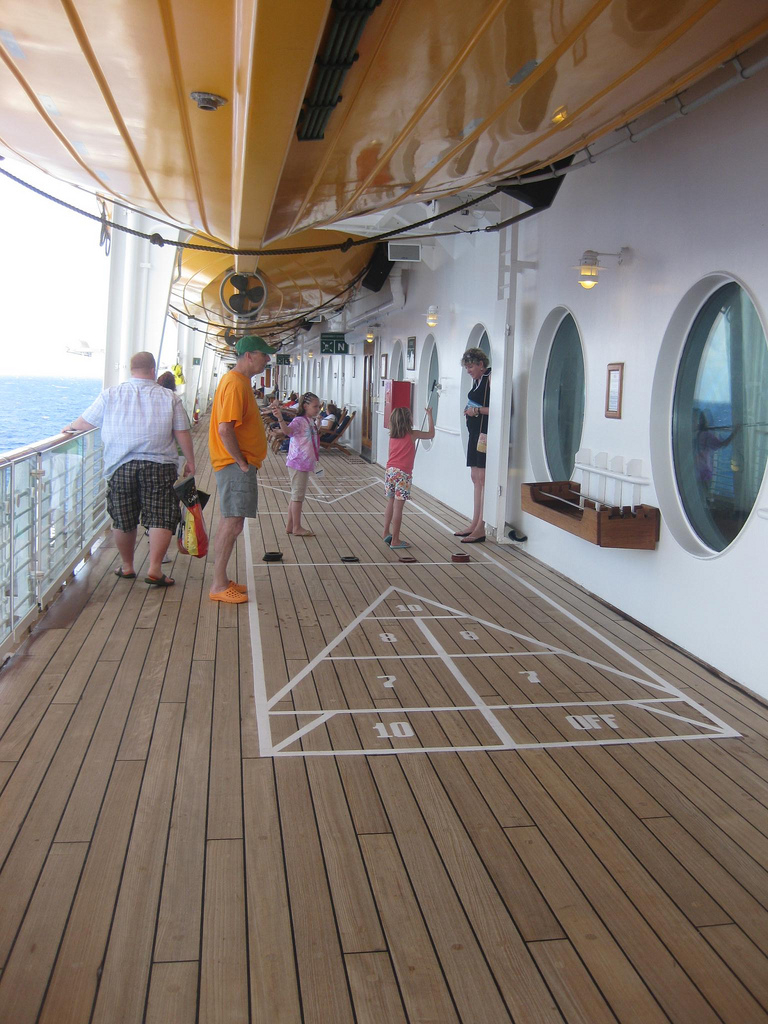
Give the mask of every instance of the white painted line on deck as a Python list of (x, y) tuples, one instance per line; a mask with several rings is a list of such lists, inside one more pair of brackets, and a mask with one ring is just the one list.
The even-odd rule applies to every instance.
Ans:
[[(292, 710), (284, 711), (271, 711), (271, 715), (290, 716), (294, 717), (311, 715), (316, 716), (411, 713), (446, 711), (477, 711), (481, 709), (477, 704), (461, 706), (454, 705), (444, 706), (421, 705), (412, 707), (401, 706), (386, 708), (372, 707), (352, 709), (346, 708), (323, 712), (317, 709), (305, 711)], [(642, 707), (649, 704), (682, 702), (683, 698), (647, 698), (594, 701), (582, 701), (510, 704), (483, 704), (490, 710), (516, 710), (577, 707), (615, 706), (620, 705)], [(711, 728), (707, 724), (672, 714), (669, 716), (705, 728)], [(311, 723), (304, 731), (308, 731), (315, 723)], [(437, 654), (428, 657), (439, 657)]]
[[(529, 750), (620, 745), (629, 745), (683, 741), (710, 740), (714, 738), (730, 738), (733, 734), (728, 731), (716, 736), (712, 734), (671, 735), (654, 737), (640, 737), (597, 740), (582, 740), (533, 743), (520, 743), (510, 747), (492, 744), (467, 746), (417, 747), (361, 748), (345, 750), (334, 749), (318, 750), (279, 751), (272, 756), (279, 757), (354, 756), (393, 755), (410, 754), (480, 752), (500, 752), (508, 750), (522, 751)], [(375, 709), (378, 713), (387, 709)]]
[[(302, 516), (308, 515), (325, 516), (375, 516), (383, 519), (383, 512), (350, 512), (328, 511), (307, 511), (302, 508)], [(267, 515), (287, 517), (287, 509), (285, 512), (273, 511), (259, 511), (259, 517)], [(423, 512), (404, 512), (404, 517), (415, 517), (423, 515)]]
[[(268, 562), (263, 564), (268, 568), (292, 567), (301, 568), (323, 567), (352, 568), (362, 566), (392, 566), (412, 569), (422, 566), (434, 565), (439, 566), (451, 566), (458, 563), (440, 561), (428, 562), (403, 563), (399, 561), (365, 562), (361, 561), (355, 562), (320, 562), (316, 561), (303, 563), (285, 562)], [(478, 564), (477, 568), (487, 568)], [(256, 567), (262, 562), (255, 562)], [(463, 568), (469, 563), (462, 563)]]
[(250, 531), (248, 521), (246, 521), (244, 541), (246, 552), (246, 574), (249, 598), (248, 611), (254, 685), (254, 694), (260, 757), (266, 757), (272, 754), (271, 730), (269, 724), (267, 698), (257, 599), (256, 598), (256, 584), (253, 569), (253, 557), (250, 541)]

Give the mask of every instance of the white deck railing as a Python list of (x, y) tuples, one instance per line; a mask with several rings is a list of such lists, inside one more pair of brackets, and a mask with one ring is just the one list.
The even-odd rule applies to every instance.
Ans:
[(4, 650), (38, 614), (103, 532), (108, 521), (101, 440), (98, 429), (62, 441), (60, 435), (33, 446), (15, 450), (0, 457), (0, 564), (3, 568), (0, 590), (0, 651)]

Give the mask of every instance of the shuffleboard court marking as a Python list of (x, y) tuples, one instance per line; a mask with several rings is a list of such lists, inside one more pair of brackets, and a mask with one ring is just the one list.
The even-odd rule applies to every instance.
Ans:
[[(249, 617), (254, 665), (254, 690), (261, 757), (362, 756), (384, 754), (514, 750), (668, 742), (739, 737), (739, 733), (636, 657), (483, 549), (476, 551), (472, 568), (497, 568), (589, 634), (636, 670), (629, 672), (532, 637), (394, 585), (385, 589), (275, 694), (267, 696), (255, 599), (250, 602)], [(397, 708), (362, 707), (277, 710), (275, 705), (289, 697), (292, 690), (322, 664), (387, 662), (390, 672), (397, 672), (397, 664), (420, 661), (439, 666), (432, 672), (445, 672), (469, 699), (469, 703), (414, 705), (408, 702)], [(464, 658), (534, 658), (541, 666), (553, 658), (583, 663), (611, 676), (624, 679), (663, 696), (591, 701), (535, 701), (507, 704), (481, 697), (459, 666)], [(445, 746), (403, 745), (370, 746), (364, 742), (356, 749), (291, 749), (308, 734), (338, 716), (348, 716), (379, 742), (400, 741), (417, 736), (413, 727), (424, 713), (436, 716), (460, 712), (470, 721), (477, 715), (495, 735), (495, 742)], [(415, 653), (354, 655), (334, 652), (362, 625), (378, 627), (381, 637), (396, 641), (394, 630), (408, 621), (417, 629), (428, 649)], [(534, 742), (517, 740), (499, 714), (535, 712), (563, 712), (558, 728), (567, 736), (569, 731), (603, 733), (595, 738)], [(460, 635), (474, 638), (473, 624), (507, 641), (504, 650), (448, 651), (428, 623), (448, 628), (452, 619), (467, 627)], [(630, 708), (698, 730), (684, 734), (621, 735), (620, 708)], [(425, 562), (408, 565), (390, 561), (365, 563), (283, 563), (280, 568), (394, 566), (401, 570), (430, 565), (452, 566), (450, 562)], [(275, 745), (272, 740), (271, 717), (290, 716), (305, 723)], [(333, 498), (331, 487), (308, 500), (332, 504), (381, 483), (378, 477), (367, 484)], [(423, 515), (452, 536), (454, 528), (412, 501), (410, 514)], [(377, 675), (383, 696), (396, 697), (396, 675)], [(410, 614), (383, 614), (382, 603), (399, 597), (405, 602), (397, 606)], [(250, 538), (246, 530), (249, 590), (256, 588)], [(542, 683), (536, 671), (520, 671), (528, 686)], [(320, 512), (316, 515), (381, 515), (373, 512)], [(532, 645), (535, 651), (510, 649), (510, 640)]]
[[(315, 494), (307, 494), (305, 498), (305, 502), (314, 502), (331, 505), (368, 489), (381, 482), (377, 479), (353, 489), (333, 497), (329, 494), (322, 492)], [(290, 487), (286, 488), (278, 485), (259, 483), (260, 489), (266, 489), (285, 494), (290, 496)]]

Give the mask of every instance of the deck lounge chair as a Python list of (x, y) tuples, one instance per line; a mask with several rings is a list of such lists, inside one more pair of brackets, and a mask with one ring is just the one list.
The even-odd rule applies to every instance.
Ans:
[(326, 450), (337, 448), (345, 454), (349, 454), (348, 450), (340, 445), (339, 441), (348, 428), (355, 416), (354, 410), (351, 414), (344, 415), (340, 421), (337, 429), (325, 436), (325, 438), (320, 440), (320, 447)]

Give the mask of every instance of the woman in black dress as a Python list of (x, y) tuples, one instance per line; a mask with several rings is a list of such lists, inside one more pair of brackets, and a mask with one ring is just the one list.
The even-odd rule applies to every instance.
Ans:
[(474, 488), (474, 515), (469, 529), (454, 534), (462, 538), (462, 543), (477, 543), (485, 541), (485, 528), (483, 516), (486, 456), (483, 442), (478, 451), (478, 443), (482, 437), (487, 438), (490, 392), (491, 369), (487, 355), (480, 348), (471, 348), (464, 353), (461, 362), (474, 382), (469, 392), (465, 409), (466, 424), (468, 432), (467, 463), (471, 470), (471, 476)]

